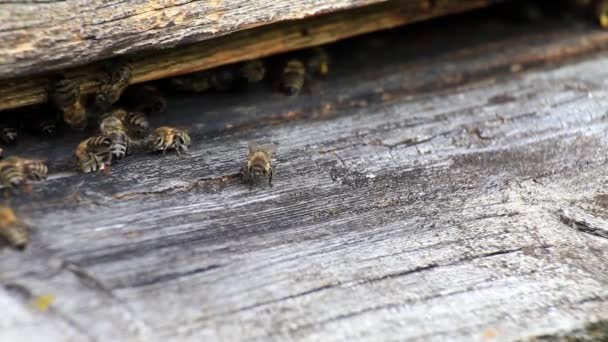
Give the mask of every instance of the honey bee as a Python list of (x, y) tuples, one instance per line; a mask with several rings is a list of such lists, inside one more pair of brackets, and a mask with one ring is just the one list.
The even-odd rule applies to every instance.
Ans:
[(139, 137), (143, 136), (149, 129), (149, 123), (144, 113), (139, 111), (129, 111), (122, 109), (116, 109), (111, 112), (111, 115), (119, 119), (123, 124), (129, 134), (134, 136)]
[(606, 0), (597, 0), (597, 1), (594, 7), (595, 13), (595, 15), (599, 23), (602, 28), (608, 28), (608, 1)]
[(167, 106), (167, 101), (158, 88), (151, 84), (145, 84), (143, 85), (139, 85), (127, 88), (123, 97), (128, 108), (131, 108), (149, 115), (155, 115), (165, 113)]
[(100, 126), (100, 130), (103, 135), (111, 140), (110, 151), (112, 159), (122, 159), (129, 151), (131, 141), (124, 126), (122, 121), (118, 118), (108, 114), (101, 122)]
[(12, 125), (7, 123), (0, 123), (0, 140), (6, 144), (9, 144), (13, 143), (17, 140), (18, 136), (18, 129), (16, 125)]
[(187, 132), (176, 128), (164, 126), (156, 129), (150, 134), (147, 140), (147, 143), (150, 149), (154, 151), (162, 151), (164, 155), (167, 149), (175, 149), (179, 156), (182, 152), (187, 153), (188, 147), (191, 143), (191, 139)]
[(266, 68), (264, 62), (260, 59), (255, 59), (257, 60), (252, 60), (241, 63), (238, 66), (239, 77), (248, 83), (255, 83), (259, 82), (263, 80), (266, 74)]
[(329, 70), (330, 57), (326, 50), (320, 47), (315, 48), (311, 49), (307, 52), (306, 65), (306, 70), (319, 76), (325, 76), (328, 74)]
[(304, 64), (301, 60), (293, 58), (287, 61), (280, 74), (280, 89), (286, 93), (286, 94), (291, 96), (299, 94), (304, 85), (306, 77), (306, 69)]
[(94, 99), (95, 104), (98, 108), (103, 110), (108, 108), (119, 100), (120, 96), (127, 87), (128, 86), (132, 76), (132, 65), (128, 60), (118, 59), (120, 60), (106, 62), (104, 70), (105, 68), (106, 77), (102, 80)]
[(22, 114), (22, 121), (24, 129), (33, 134), (45, 137), (51, 137), (56, 135), (59, 129), (60, 123), (59, 118), (56, 112), (50, 111), (46, 108), (40, 107), (36, 107)]
[(272, 156), (276, 148), (274, 144), (267, 144), (261, 145), (251, 141), (248, 146), (248, 157), (246, 162), (241, 171), (241, 177), (243, 181), (252, 184), (261, 177), (268, 177), (268, 183), (272, 186), (273, 169), (272, 162)]
[(80, 90), (80, 85), (73, 80), (65, 78), (61, 78), (53, 84), (53, 88), (51, 97), (53, 102), (63, 113), (63, 119), (70, 127), (78, 129), (84, 129), (87, 125), (87, 116), (86, 109), (84, 105)]
[(25, 249), (29, 241), (29, 227), (17, 217), (12, 209), (7, 207), (0, 207), (0, 237), (4, 238), (11, 246), (21, 250)]
[(75, 156), (78, 162), (80, 168), (83, 173), (88, 173), (105, 169), (106, 165), (110, 165), (112, 156), (111, 149), (112, 143), (111, 139), (104, 136), (94, 136), (82, 141), (77, 147), (75, 151)]
[(45, 179), (48, 173), (48, 167), (44, 161), (36, 159), (30, 159), (13, 156), (0, 161), (0, 182), (7, 187), (13, 188), (23, 183), (27, 180), (35, 180), (37, 181)]
[(204, 92), (212, 88), (207, 73), (199, 73), (201, 72), (187, 75), (170, 78), (168, 81), (169, 87), (173, 90), (181, 92), (188, 92), (199, 93)]

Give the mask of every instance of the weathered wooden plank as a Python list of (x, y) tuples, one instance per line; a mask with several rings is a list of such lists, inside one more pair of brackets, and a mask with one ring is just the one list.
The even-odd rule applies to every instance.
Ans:
[[(604, 228), (608, 217), (606, 186), (608, 55), (604, 52), (554, 68), (494, 77), (499, 64), (492, 53), (475, 59), (463, 52), (430, 60), (422, 43), (418, 62), (404, 62), (397, 49), (391, 55), (369, 48), (375, 39), (360, 42), (361, 54), (336, 47), (336, 68), (331, 79), (313, 84), (311, 92), (292, 100), (259, 88), (247, 94), (171, 98), (168, 116), (152, 118), (156, 124), (190, 125), (194, 141), (191, 157), (136, 155), (112, 166), (112, 175), (55, 175), (45, 184), (37, 184), (30, 196), (12, 196), (9, 201), (34, 226), (32, 246), (24, 253), (0, 249), (0, 300), (10, 304), (0, 321), (0, 340), (38, 332), (26, 327), (38, 316), (51, 331), (47, 340), (64, 340), (69, 335), (81, 340), (324, 340), (492, 340), (507, 341), (541, 335), (556, 335), (583, 327), (587, 322), (608, 318), (608, 240), (584, 227)], [(275, 186), (249, 188), (234, 180), (250, 139), (277, 142)], [(58, 141), (19, 145), (9, 151), (53, 156), (53, 170), (65, 171), (68, 148), (78, 136), (68, 136)], [(17, 284), (32, 296), (53, 295), (52, 312), (38, 312), (18, 290)], [(474, 82), (455, 88), (444, 88), (457, 73)], [(481, 35), (443, 46), (454, 50), (471, 38), (482, 46), (492, 45)], [(516, 40), (504, 38), (494, 44), (508, 50)], [(421, 32), (411, 32), (395, 39), (409, 39)]]
[[(166, 51), (156, 51), (135, 57), (133, 84), (207, 69), (221, 65), (267, 56), (274, 54), (327, 43), (354, 36), (418, 21), (486, 6), (497, 1), (487, 0), (472, 0), (439, 2), (431, 6), (427, 1), (393, 1), (350, 11), (328, 14), (305, 20), (293, 21), (247, 30), (223, 37)], [(48, 83), (48, 74), (35, 78), (8, 79), (0, 83), (0, 110), (41, 103), (47, 101)], [(99, 66), (89, 66), (67, 72), (68, 76), (82, 82), (82, 92), (85, 94), (93, 92), (102, 76)], [(75, 65), (84, 61), (71, 59), (64, 64), (54, 63), (48, 67), (56, 68)], [(45, 63), (44, 59), (28, 60), (28, 63)], [(35, 73), (47, 70), (35, 64)], [(0, 80), (4, 76), (0, 70)], [(77, 52), (70, 48), (69, 53)], [(107, 56), (103, 55), (94, 60)]]
[(336, 11), (381, 2), (383, 0), (341, 0), (333, 1), (307, 0), (296, 3), (281, 1), (249, 1), (235, 0), (213, 1), (181, 1), (112, 1), (100, 3), (85, 1), (51, 1), (43, 3), (11, 2), (0, 3), (0, 77), (15, 76), (23, 74), (73, 66), (117, 55), (149, 49), (169, 48), (177, 45), (221, 36), (236, 31), (276, 22), (303, 18), (321, 13)]

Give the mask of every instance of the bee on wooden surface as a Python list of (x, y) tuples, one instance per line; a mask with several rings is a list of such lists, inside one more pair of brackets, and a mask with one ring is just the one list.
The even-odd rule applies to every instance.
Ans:
[(94, 99), (95, 104), (98, 109), (106, 109), (118, 101), (121, 95), (128, 86), (132, 76), (132, 64), (127, 60), (120, 59), (118, 60), (106, 62), (105, 69), (106, 77), (102, 80)]
[(223, 66), (208, 70), (202, 72), (207, 74), (209, 79), (209, 83), (211, 88), (218, 91), (226, 91), (234, 89), (237, 85), (239, 78), (238, 71), (232, 64), (227, 66)]
[(116, 109), (111, 112), (111, 115), (119, 119), (123, 124), (126, 129), (128, 134), (136, 137), (140, 137), (144, 135), (149, 129), (149, 123), (144, 113), (139, 111), (129, 111), (122, 109)]
[(150, 134), (147, 140), (147, 143), (150, 149), (154, 151), (162, 151), (164, 155), (167, 149), (175, 149), (179, 156), (182, 152), (186, 153), (191, 142), (191, 139), (187, 132), (176, 128), (164, 126), (156, 129)]
[(61, 78), (53, 84), (51, 98), (56, 107), (63, 113), (63, 119), (70, 127), (78, 129), (84, 129), (87, 125), (87, 116), (86, 109), (84, 105), (80, 90), (80, 86), (76, 81), (65, 78)]
[(128, 153), (131, 144), (131, 140), (127, 134), (127, 131), (124, 126), (122, 121), (118, 118), (108, 114), (100, 123), (100, 130), (103, 135), (111, 140), (110, 151), (112, 159), (121, 159)]
[(138, 85), (127, 88), (123, 96), (124, 102), (128, 108), (133, 109), (136, 111), (141, 111), (148, 115), (156, 115), (164, 113), (167, 107), (167, 101), (166, 99), (157, 87), (151, 84), (145, 84), (143, 85)]
[(7, 207), (0, 207), (0, 236), (6, 240), (13, 247), (21, 250), (25, 249), (29, 241), (29, 227), (17, 217), (12, 209)]
[(293, 58), (287, 61), (280, 73), (280, 89), (288, 95), (292, 96), (299, 94), (304, 85), (306, 78), (306, 68), (304, 64), (301, 60)]
[(313, 73), (318, 76), (326, 76), (329, 71), (330, 58), (326, 50), (320, 47), (316, 47), (307, 51), (306, 62), (306, 69), (309, 73)]
[(266, 69), (264, 61), (260, 59), (254, 59), (256, 60), (251, 60), (240, 63), (237, 68), (240, 77), (248, 83), (255, 83), (259, 82), (263, 80), (266, 74)]
[(48, 173), (48, 167), (44, 161), (37, 159), (30, 159), (12, 156), (1, 161), (0, 162), (0, 183), (6, 187), (13, 188), (23, 183), (27, 180), (35, 180), (37, 181), (45, 179)]
[(104, 136), (94, 136), (82, 141), (77, 147), (75, 151), (75, 156), (82, 172), (85, 173), (102, 170), (106, 168), (106, 165), (110, 165), (112, 156), (111, 149), (112, 143), (111, 139)]
[(263, 177), (268, 177), (268, 181), (269, 185), (272, 185), (273, 170), (272, 161), (272, 156), (276, 148), (274, 144), (265, 144), (261, 145), (251, 141), (248, 146), (248, 157), (246, 162), (241, 171), (241, 177), (243, 181), (252, 184), (260, 178)]

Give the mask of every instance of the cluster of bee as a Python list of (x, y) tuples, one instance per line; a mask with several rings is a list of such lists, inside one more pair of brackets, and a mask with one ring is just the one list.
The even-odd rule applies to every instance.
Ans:
[(221, 67), (213, 69), (172, 78), (168, 80), (170, 88), (174, 90), (199, 93), (213, 90), (218, 91), (226, 91), (242, 89), (248, 85), (258, 83), (270, 76), (274, 87), (278, 90), (288, 95), (298, 95), (312, 76), (326, 76), (329, 71), (330, 59), (328, 53), (322, 48), (318, 47), (271, 60), (272, 67), (268, 69), (266, 61), (259, 59)]
[[(187, 153), (192, 140), (186, 130), (165, 126), (151, 130), (147, 116), (163, 113), (166, 109), (167, 101), (156, 86), (149, 84), (128, 87), (134, 70), (128, 60), (117, 60), (105, 64), (95, 93), (89, 96), (82, 95), (79, 83), (64, 76), (54, 79), (48, 96), (56, 114), (39, 114), (47, 111), (31, 111), (16, 115), (7, 116), (3, 119), (19, 117), (23, 118), (23, 123), (0, 122), (0, 142), (11, 143), (16, 140), (20, 129), (27, 129), (45, 136), (53, 136), (62, 123), (76, 129), (90, 128), (91, 117), (95, 117), (97, 133), (79, 143), (74, 152), (79, 170), (85, 173), (104, 170), (115, 160), (119, 160), (130, 154), (135, 147), (145, 146), (150, 151), (164, 152), (174, 149), (178, 154)], [(288, 95), (295, 95), (301, 92), (311, 76), (326, 76), (329, 69), (329, 56), (322, 48), (315, 48), (282, 59), (268, 72), (265, 60), (253, 60), (183, 76), (171, 78), (167, 82), (172, 90), (195, 92), (236, 90), (267, 79), (267, 74), (271, 74), (274, 87)], [(44, 161), (13, 156), (0, 161), (0, 186), (14, 188), (31, 180), (44, 180), (48, 173), (48, 167)], [(242, 182), (252, 185), (261, 179), (266, 179), (271, 187), (274, 170), (272, 159), (276, 147), (271, 144), (261, 144), (253, 142), (248, 145), (248, 155), (240, 171)], [(28, 242), (29, 230), (26, 224), (17, 217), (10, 207), (0, 207), (0, 237), (16, 248), (23, 249)]]
[[(90, 111), (98, 117), (98, 133), (86, 139), (79, 144), (74, 153), (80, 170), (85, 173), (107, 169), (113, 160), (119, 160), (130, 154), (134, 147), (146, 146), (153, 151), (175, 150), (179, 154), (186, 153), (192, 140), (186, 131), (171, 127), (160, 127), (154, 130), (144, 140), (144, 135), (148, 133), (149, 125), (146, 116), (164, 112), (167, 104), (159, 89), (152, 85), (128, 87), (133, 73), (132, 65), (129, 60), (119, 59), (104, 64), (96, 91), (91, 97), (82, 96), (79, 84), (65, 77), (60, 77), (53, 82), (49, 98), (63, 116), (63, 121), (72, 128), (83, 129), (89, 126)], [(244, 88), (248, 85), (263, 81), (268, 74), (265, 60), (257, 59), (182, 76), (171, 78), (167, 81), (171, 90), (201, 93), (209, 90), (226, 91)], [(276, 67), (271, 70), (276, 88), (288, 95), (298, 95), (311, 76), (326, 76), (329, 70), (329, 56), (323, 48), (313, 48), (281, 59), (274, 63)], [(247, 181), (256, 178), (259, 174), (268, 175), (271, 183), (272, 173), (270, 166), (259, 167), (257, 160), (261, 160), (263, 156), (271, 157), (272, 151), (266, 146), (250, 147), (250, 158), (255, 162), (242, 173)], [(5, 136), (11, 135), (9, 130)]]

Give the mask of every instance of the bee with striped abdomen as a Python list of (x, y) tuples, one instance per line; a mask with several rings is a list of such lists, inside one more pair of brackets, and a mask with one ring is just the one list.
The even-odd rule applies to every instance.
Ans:
[(251, 185), (260, 178), (264, 177), (268, 177), (268, 181), (269, 185), (272, 185), (272, 180), (274, 169), (272, 163), (272, 158), (273, 154), (276, 149), (275, 145), (271, 144), (265, 144), (261, 145), (251, 141), (248, 146), (248, 158), (240, 172), (242, 180), (251, 184)]
[(320, 47), (315, 48), (311, 49), (306, 52), (306, 70), (310, 73), (312, 73), (318, 76), (326, 76), (329, 71), (330, 58), (326, 50)]
[(5, 240), (13, 247), (22, 250), (26, 247), (29, 241), (29, 227), (17, 217), (12, 209), (7, 207), (0, 207), (0, 236)]
[(74, 153), (81, 171), (85, 173), (102, 170), (106, 168), (106, 165), (111, 165), (112, 154), (111, 152), (112, 140), (104, 136), (94, 136), (82, 141), (77, 147)]
[(127, 155), (131, 144), (131, 140), (121, 120), (118, 118), (110, 114), (105, 116), (100, 123), (100, 130), (103, 135), (111, 140), (110, 151), (112, 159), (120, 159)]
[(306, 79), (306, 69), (304, 64), (301, 60), (293, 58), (287, 61), (281, 71), (279, 77), (280, 77), (279, 86), (282, 91), (291, 96), (299, 94), (303, 87)]
[(83, 129), (87, 126), (87, 116), (86, 109), (84, 105), (80, 90), (80, 85), (76, 81), (65, 78), (61, 78), (53, 84), (51, 98), (56, 107), (62, 112), (64, 121), (72, 128)]
[(167, 149), (175, 149), (179, 156), (182, 152), (186, 153), (191, 142), (191, 139), (187, 132), (183, 130), (171, 127), (164, 126), (156, 129), (150, 134), (147, 140), (147, 144), (152, 151), (162, 151), (164, 155)]
[(105, 77), (101, 81), (97, 93), (95, 94), (94, 101), (97, 108), (103, 110), (107, 109), (119, 100), (120, 96), (128, 86), (132, 76), (132, 65), (129, 60), (121, 59), (111, 61), (107, 61), (104, 66)]
[(264, 61), (260, 59), (256, 59), (243, 62), (237, 65), (237, 69), (239, 78), (243, 79), (247, 83), (255, 83), (259, 82), (263, 80), (266, 74), (266, 67)]
[(116, 109), (111, 112), (111, 115), (119, 119), (123, 124), (129, 134), (136, 137), (142, 137), (149, 129), (149, 123), (144, 113), (139, 111), (129, 111), (122, 109)]
[(44, 160), (23, 158), (14, 156), (12, 156), (1, 161), (0, 162), (0, 183), (4, 186), (13, 188), (23, 183), (28, 180), (35, 180), (37, 181), (45, 179), (48, 173), (48, 168)]

